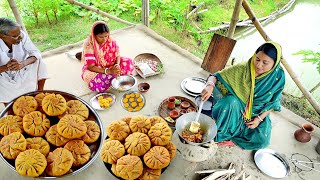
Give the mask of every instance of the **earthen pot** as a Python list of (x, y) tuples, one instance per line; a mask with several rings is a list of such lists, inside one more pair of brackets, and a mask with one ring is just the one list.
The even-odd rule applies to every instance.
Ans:
[(306, 123), (301, 125), (303, 126), (299, 129), (295, 131), (294, 136), (297, 141), (304, 143), (309, 142), (311, 139), (311, 134), (314, 130), (314, 127), (310, 124)]
[(186, 101), (181, 102), (181, 105), (180, 106), (185, 109), (189, 108), (190, 107), (190, 103)]
[(173, 110), (169, 112), (169, 116), (173, 119), (175, 119), (173, 120), (177, 119), (180, 115), (179, 111), (175, 110)]
[(170, 97), (169, 99), (168, 97), (168, 103), (167, 108), (171, 110), (175, 108), (175, 98), (174, 97)]

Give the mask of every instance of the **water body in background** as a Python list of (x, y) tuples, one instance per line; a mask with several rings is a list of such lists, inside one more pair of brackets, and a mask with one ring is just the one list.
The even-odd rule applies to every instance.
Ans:
[[(310, 90), (318, 83), (320, 82), (320, 76), (316, 68), (316, 65), (311, 63), (306, 63), (302, 61), (302, 56), (294, 55), (292, 54), (296, 52), (305, 49), (309, 49), (320, 53), (320, 0), (297, 0), (290, 10), (267, 25), (264, 26), (264, 29), (271, 39), (281, 44), (284, 57), (295, 72), (299, 77), (305, 87)], [(230, 57), (235, 57), (236, 63), (247, 60), (252, 56), (257, 47), (265, 42), (261, 35), (255, 30), (249, 34), (244, 34), (239, 31), (234, 37), (237, 41), (236, 45)], [(301, 96), (302, 94), (287, 72), (286, 74), (286, 80), (285, 92), (297, 96)], [(320, 88), (312, 93), (319, 103), (320, 101)]]

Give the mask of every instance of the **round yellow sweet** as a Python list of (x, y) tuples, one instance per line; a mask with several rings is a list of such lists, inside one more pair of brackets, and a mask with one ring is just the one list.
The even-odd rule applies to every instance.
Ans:
[(138, 99), (137, 97), (137, 102), (142, 102), (143, 100), (140, 96)]
[(99, 96), (98, 99), (98, 100), (102, 100), (103, 98), (103, 96)]
[(128, 94), (124, 97), (128, 99), (131, 97), (131, 94)]
[(127, 108), (129, 107), (129, 104), (128, 103), (124, 103), (124, 107)]
[(130, 102), (134, 102), (135, 99), (134, 98), (130, 98), (129, 100)]
[(127, 103), (128, 102), (128, 98), (124, 98), (122, 101), (124, 102), (122, 103)]
[(132, 102), (131, 105), (133, 108), (137, 106), (137, 103), (136, 102)]
[(110, 102), (114, 101), (113, 100), (113, 99), (114, 98), (110, 97), (105, 98)]
[(133, 108), (129, 107), (128, 110), (130, 112), (134, 111), (133, 110)]
[(138, 104), (139, 107), (143, 107), (144, 106), (144, 102), (142, 102)]
[(142, 108), (138, 106), (133, 109), (136, 111), (138, 111)]
[(140, 97), (140, 94), (138, 93), (135, 94), (136, 97)]
[(130, 97), (134, 98), (135, 96), (135, 94), (133, 93), (129, 95), (131, 96)]

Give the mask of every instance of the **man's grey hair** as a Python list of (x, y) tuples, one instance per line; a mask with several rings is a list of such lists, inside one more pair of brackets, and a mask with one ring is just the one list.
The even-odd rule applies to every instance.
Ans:
[(6, 35), (10, 32), (9, 31), (14, 29), (18, 27), (20, 27), (20, 25), (14, 21), (10, 20), (12, 19), (4, 18), (0, 18), (0, 34), (2, 34)]

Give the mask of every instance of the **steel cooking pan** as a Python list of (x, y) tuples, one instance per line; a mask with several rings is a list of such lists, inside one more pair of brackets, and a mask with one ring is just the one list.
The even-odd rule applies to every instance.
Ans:
[(199, 123), (200, 123), (200, 127), (204, 132), (203, 138), (203, 142), (199, 143), (192, 142), (187, 140), (182, 137), (182, 131), (189, 128), (191, 124), (191, 122), (195, 120), (197, 113), (195, 112), (190, 112), (192, 113), (188, 113), (181, 116), (176, 120), (176, 125), (175, 123), (176, 130), (179, 136), (189, 144), (194, 145), (200, 145), (208, 143), (210, 143), (211, 140), (213, 140), (217, 133), (217, 127), (214, 119), (204, 114), (200, 114)]

